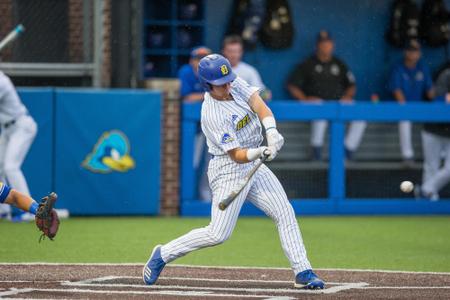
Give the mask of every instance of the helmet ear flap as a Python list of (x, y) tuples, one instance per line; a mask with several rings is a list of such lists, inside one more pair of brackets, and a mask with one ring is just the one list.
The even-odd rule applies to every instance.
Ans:
[(210, 92), (212, 88), (210, 84), (200, 76), (199, 75), (199, 80), (201, 84), (205, 91), (209, 92), (209, 90)]
[(210, 84), (206, 82), (205, 81), (202, 85), (205, 91), (209, 92), (213, 89), (212, 88), (211, 84)]

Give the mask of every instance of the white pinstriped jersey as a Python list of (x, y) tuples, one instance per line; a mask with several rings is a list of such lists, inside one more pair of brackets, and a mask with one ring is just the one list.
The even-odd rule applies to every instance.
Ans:
[(257, 148), (263, 142), (263, 137), (261, 133), (262, 127), (257, 115), (250, 107), (248, 102), (251, 95), (259, 90), (259, 88), (250, 86), (247, 82), (238, 77), (231, 83), (231, 93), (233, 100), (222, 101), (216, 100), (206, 91), (202, 106), (201, 119), (202, 130), (206, 137), (209, 150), (210, 153), (217, 156), (227, 154), (227, 151), (237, 148)]
[(20, 116), (26, 114), (27, 110), (20, 100), (14, 87), (9, 77), (7, 77), (4, 73), (0, 71), (0, 123), (3, 124), (16, 119)]

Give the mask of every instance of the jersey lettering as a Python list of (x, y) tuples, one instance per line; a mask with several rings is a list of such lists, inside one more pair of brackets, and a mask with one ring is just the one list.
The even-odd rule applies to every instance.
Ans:
[(236, 130), (238, 131), (245, 127), (245, 126), (249, 124), (250, 120), (250, 118), (248, 114), (246, 114), (244, 118), (239, 121), (236, 126)]

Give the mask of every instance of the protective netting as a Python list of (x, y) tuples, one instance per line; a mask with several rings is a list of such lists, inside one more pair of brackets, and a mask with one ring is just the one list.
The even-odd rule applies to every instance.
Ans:
[(93, 32), (93, 1), (73, 0), (52, 0), (40, 1), (18, 0), (0, 0), (1, 17), (0, 22), (0, 39), (20, 23), (25, 27), (25, 32), (20, 36), (9, 46), (4, 49), (0, 55), (2, 62), (59, 63), (71, 63), (92, 62)]
[[(422, 124), (412, 124), (412, 147), (414, 154), (414, 162), (407, 162), (403, 161), (400, 148), (399, 127), (398, 123), (368, 123), (360, 144), (351, 160), (342, 158), (345, 162), (346, 181), (345, 186), (345, 192), (346, 198), (370, 199), (414, 199), (414, 193), (405, 193), (400, 190), (400, 183), (406, 180), (411, 181), (417, 185), (421, 185), (424, 165), (423, 158)], [(311, 126), (310, 122), (280, 122), (278, 126), (286, 141), (282, 150), (274, 161), (267, 164), (278, 177), (290, 199), (320, 199), (328, 198), (329, 172), (329, 127), (325, 135), (321, 161), (315, 159), (310, 144)], [(450, 185), (446, 185), (439, 193), (441, 198), (450, 198)]]

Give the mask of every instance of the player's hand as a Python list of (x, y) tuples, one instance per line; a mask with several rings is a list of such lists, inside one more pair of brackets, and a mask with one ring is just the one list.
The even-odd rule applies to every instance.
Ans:
[(268, 144), (269, 147), (273, 147), (276, 151), (276, 152), (280, 151), (280, 150), (284, 144), (284, 139), (282, 135), (280, 134), (276, 128), (271, 128), (266, 132), (266, 136)]
[(278, 152), (273, 146), (269, 146), (269, 147), (264, 146), (259, 148), (261, 148), (261, 154), (260, 158), (267, 157), (269, 157), (265, 160), (269, 161), (272, 161), (277, 156)]
[(345, 105), (346, 104), (353, 104), (353, 100), (352, 98), (344, 97), (340, 99), (340, 103)]

